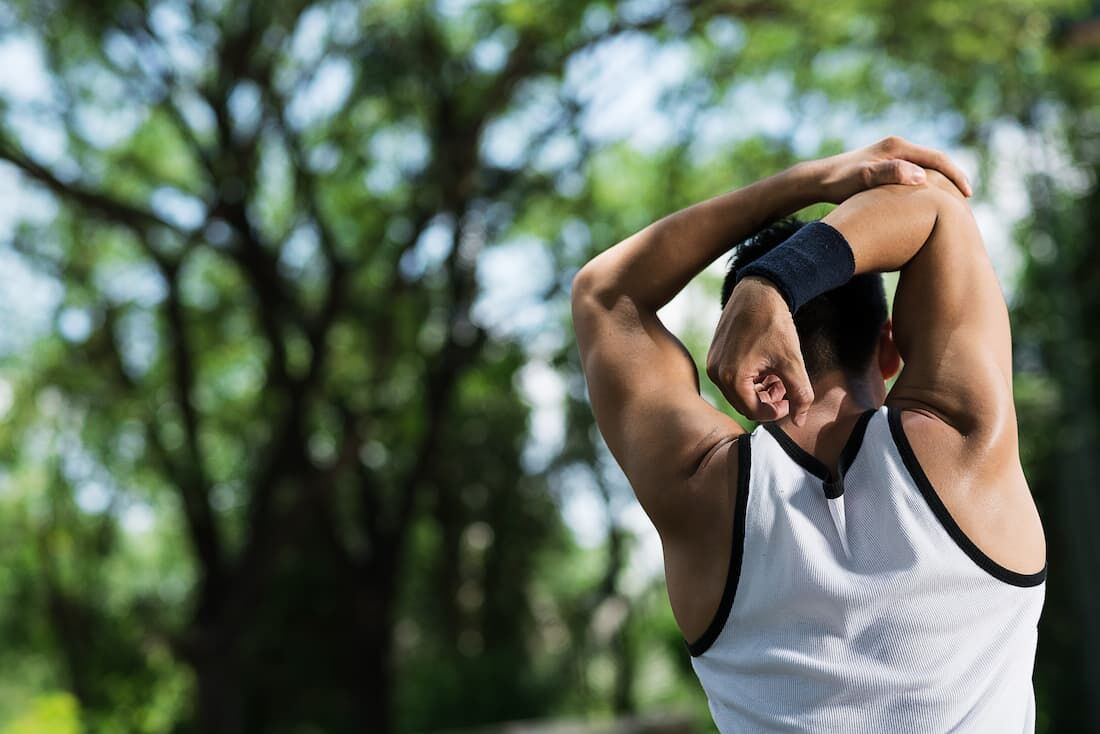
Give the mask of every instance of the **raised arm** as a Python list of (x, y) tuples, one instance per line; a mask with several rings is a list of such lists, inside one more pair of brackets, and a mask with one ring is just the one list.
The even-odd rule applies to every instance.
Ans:
[[(849, 198), (822, 220), (840, 233), (854, 263), (854, 273), (901, 271), (894, 307), (894, 337), (905, 366), (888, 399), (900, 407), (921, 409), (968, 437), (994, 439), (1014, 424), (1011, 387), (1011, 347), (1006, 307), (969, 207), (956, 185), (935, 171), (928, 171), (926, 183), (916, 186), (887, 185), (863, 191)], [(761, 278), (747, 278), (737, 285), (724, 312), (711, 350), (717, 384), (737, 408), (758, 421), (780, 418), (771, 406), (756, 399), (768, 368), (779, 377), (794, 414), (808, 406), (799, 370), (771, 370), (791, 353), (791, 315), (780, 293), (788, 286)], [(796, 236), (780, 248), (793, 248), (811, 259), (818, 254)]]
[(789, 171), (685, 209), (658, 221), (593, 258), (574, 277), (572, 293), (573, 323), (594, 415), (608, 447), (629, 480), (641, 504), (662, 534), (673, 526), (690, 527), (693, 508), (682, 501), (676, 489), (713, 464), (714, 454), (744, 432), (738, 423), (706, 402), (700, 395), (698, 374), (688, 350), (662, 323), (656, 313), (697, 274), (735, 242), (773, 218), (782, 216), (812, 202), (803, 169)]
[(855, 197), (825, 218), (851, 241), (858, 271), (900, 269), (900, 279), (894, 301), (893, 335), (905, 366), (885, 402), (896, 409), (902, 436), (895, 435), (925, 477), (935, 490), (953, 521), (978, 549), (967, 552), (999, 567), (997, 576), (1025, 586), (1037, 583), (1045, 566), (1045, 541), (1041, 523), (1020, 462), (1012, 387), (1011, 340), (1007, 308), (970, 209), (951, 185), (930, 173), (926, 190), (888, 186)]
[[(656, 313), (702, 269), (768, 222), (819, 201), (841, 201), (873, 185), (923, 182), (924, 170), (910, 161), (941, 168), (966, 189), (965, 177), (941, 154), (891, 138), (868, 148), (800, 165), (744, 188), (713, 198), (660, 220), (595, 257), (579, 271), (573, 282), (572, 302), (575, 331), (595, 417), (608, 446), (629, 479), (643, 506), (660, 530), (676, 525), (692, 527), (681, 521), (693, 514), (674, 489), (696, 479), (703, 470), (717, 471), (714, 460), (743, 431), (737, 423), (700, 397), (697, 371), (685, 347), (662, 325)], [(784, 364), (801, 365), (796, 343)]]
[[(713, 616), (723, 584), (717, 582), (694, 586), (690, 579), (721, 580), (727, 572), (738, 461), (737, 438), (745, 433), (740, 425), (701, 398), (698, 376), (689, 352), (662, 324), (656, 313), (702, 269), (766, 223), (817, 201), (839, 202), (868, 187), (891, 183), (921, 183), (926, 175), (918, 163), (950, 172), (963, 188), (968, 188), (962, 173), (938, 153), (896, 140), (887, 140), (869, 148), (805, 164), (665, 217), (600, 254), (579, 271), (573, 282), (572, 302), (575, 331), (592, 407), (600, 432), (661, 536), (670, 596), (676, 618), (687, 639), (697, 639)], [(790, 340), (782, 361), (787, 366), (801, 365), (794, 325), (788, 322)]]
[(851, 245), (857, 272), (901, 270), (893, 311), (893, 336), (905, 366), (887, 401), (901, 408), (918, 409), (931, 414), (977, 444), (994, 443), (1007, 434), (1016, 437), (1012, 396), (1011, 343), (1008, 315), (1003, 297), (970, 209), (954, 185), (932, 171), (927, 185), (920, 188), (888, 186), (858, 194), (823, 219), (841, 232)]

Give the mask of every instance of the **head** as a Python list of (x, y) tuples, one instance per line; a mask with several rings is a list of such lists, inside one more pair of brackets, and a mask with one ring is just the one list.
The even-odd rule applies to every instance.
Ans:
[[(883, 281), (879, 273), (855, 275), (846, 285), (823, 294), (803, 305), (793, 317), (809, 379), (816, 385), (828, 376), (841, 376), (848, 385), (876, 378), (880, 384), (894, 375), (900, 367), (900, 359), (892, 340)], [(789, 217), (770, 225), (735, 247), (732, 252), (722, 290), (721, 303), (725, 306), (733, 290), (740, 270), (786, 240), (808, 222)]]

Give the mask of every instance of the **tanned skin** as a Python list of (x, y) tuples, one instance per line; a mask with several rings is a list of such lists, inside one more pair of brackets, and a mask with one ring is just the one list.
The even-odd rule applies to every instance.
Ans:
[[(658, 320), (657, 311), (710, 263), (768, 223), (819, 201), (840, 204), (824, 219), (848, 238), (858, 273), (901, 270), (892, 323), (885, 326), (875, 355), (865, 374), (825, 373), (811, 384), (803, 364), (793, 318), (778, 291), (767, 279), (747, 278), (737, 285), (721, 316), (707, 360), (707, 374), (737, 411), (756, 421), (777, 421), (803, 448), (832, 468), (860, 412), (887, 404), (903, 410), (903, 427), (927, 474), (959, 526), (991, 559), (1019, 573), (1035, 573), (1046, 564), (1042, 528), (1020, 466), (1012, 391), (1010, 331), (1005, 303), (965, 197), (972, 193), (964, 175), (944, 154), (892, 137), (863, 149), (798, 165), (776, 175), (665, 217), (593, 258), (574, 278), (572, 298), (574, 325), (594, 414), (603, 436), (661, 537), (667, 585), (674, 615), (686, 640), (698, 639), (718, 608), (729, 559), (737, 470), (736, 442), (746, 431), (700, 396), (697, 371), (685, 346)], [(904, 360), (905, 366), (888, 396), (885, 384)]]

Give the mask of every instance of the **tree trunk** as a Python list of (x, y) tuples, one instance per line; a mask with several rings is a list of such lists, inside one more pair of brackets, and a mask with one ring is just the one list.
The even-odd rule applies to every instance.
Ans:
[(241, 675), (236, 660), (237, 654), (227, 637), (215, 631), (204, 634), (192, 666), (196, 677), (197, 713), (198, 731), (202, 734), (241, 734), (245, 731), (244, 706)]
[(362, 724), (360, 730), (373, 732), (377, 734), (388, 734), (394, 730), (393, 695), (394, 691), (392, 663), (394, 614), (396, 589), (394, 582), (395, 574), (392, 568), (379, 569), (377, 564), (371, 564), (374, 568), (368, 571), (360, 589), (358, 604), (362, 611), (359, 640), (363, 665), (362, 689), (360, 716)]

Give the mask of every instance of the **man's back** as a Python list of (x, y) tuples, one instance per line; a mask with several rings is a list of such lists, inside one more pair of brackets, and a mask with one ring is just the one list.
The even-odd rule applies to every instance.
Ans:
[(1035, 728), (1031, 680), (1037, 624), (1043, 601), (1045, 571), (1020, 575), (989, 558), (961, 532), (930, 483), (905, 434), (901, 410), (885, 407), (861, 415), (842, 451), (840, 480), (773, 423), (739, 439), (736, 500), (731, 533), (731, 557), (720, 607), (704, 635), (689, 644), (693, 665), (708, 695), (714, 720), (722, 731), (923, 731), (1024, 732)]
[[(1046, 570), (1042, 527), (1019, 462), (1011, 389), (1010, 338), (1003, 300), (969, 210), (944, 186), (925, 200), (911, 190), (888, 187), (863, 193), (825, 219), (851, 239), (858, 256), (891, 259), (875, 249), (892, 247), (910, 225), (920, 230), (920, 248), (905, 261), (895, 302), (891, 337), (905, 362), (900, 377), (862, 435), (857, 405), (881, 404), (858, 379), (836, 379), (828, 390), (815, 384), (816, 399), (801, 427), (787, 419), (765, 424), (723, 457), (732, 466), (708, 468), (715, 496), (729, 495), (746, 516), (731, 523), (731, 548), (741, 544), (741, 569), (727, 565), (722, 605), (699, 642), (714, 638), (707, 652), (693, 644), (694, 663), (721, 731), (926, 731), (1033, 732), (1034, 706), (1031, 679)], [(739, 477), (735, 485), (719, 476), (732, 473)]]
[[(670, 602), (722, 730), (916, 731), (1028, 731), (1034, 728), (1029, 680), (1046, 568), (1042, 527), (1020, 465), (1012, 391), (1011, 341), (1006, 306), (965, 198), (966, 180), (944, 155), (892, 138), (862, 150), (807, 163), (664, 218), (593, 259), (574, 279), (574, 322), (592, 404), (600, 430), (661, 536)], [(707, 361), (707, 374), (739, 413), (767, 425), (751, 433), (699, 397), (698, 375), (685, 349), (657, 318), (657, 310), (725, 248), (815, 200), (841, 204), (824, 218), (776, 241), (744, 240), (757, 251), (746, 267), (730, 267), (720, 320)], [(901, 271), (891, 324), (878, 272)], [(905, 364), (888, 396), (885, 384)]]

